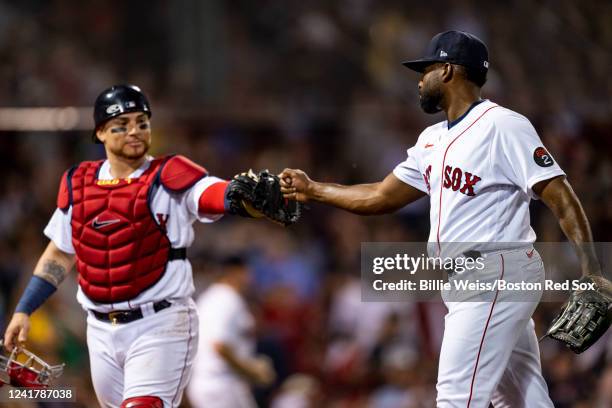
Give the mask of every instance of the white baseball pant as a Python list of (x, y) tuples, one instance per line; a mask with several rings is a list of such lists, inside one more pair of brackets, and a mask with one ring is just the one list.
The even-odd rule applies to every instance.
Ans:
[(181, 301), (173, 301), (172, 306), (155, 313), (150, 304), (143, 307), (144, 318), (125, 324), (115, 325), (97, 320), (92, 314), (88, 316), (87, 342), (89, 350), (92, 381), (100, 405), (105, 408), (118, 408), (125, 399), (140, 396), (154, 396), (162, 399), (164, 408), (180, 406), (183, 392), (190, 378), (192, 362), (197, 351), (198, 339), (198, 318), (196, 308), (192, 298)]
[[(538, 343), (531, 317), (541, 297), (541, 292), (530, 292), (532, 298), (528, 300), (516, 300), (516, 291), (491, 291), (488, 301), (479, 301), (478, 295), (472, 300), (454, 301), (444, 301), (449, 311), (445, 317), (445, 328), (440, 357), (437, 387), (437, 407), (488, 408), (491, 401), (495, 407), (530, 408), (553, 407), (545, 381), (542, 377)], [(514, 250), (487, 253), (482, 271), (473, 271), (480, 282), (491, 282), (499, 278), (509, 282), (544, 282), (544, 267), (540, 256), (532, 247)]]

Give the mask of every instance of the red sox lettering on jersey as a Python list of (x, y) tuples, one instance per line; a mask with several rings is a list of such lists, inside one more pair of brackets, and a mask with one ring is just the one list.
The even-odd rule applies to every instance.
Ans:
[(404, 182), (430, 195), (430, 242), (533, 242), (536, 236), (530, 226), (529, 211), (529, 201), (536, 197), (531, 188), (536, 182), (564, 174), (552, 157), (546, 150), (535, 130), (525, 117), (486, 100), (474, 104), (466, 113), (449, 127), (446, 121), (430, 126), (421, 133), (416, 144), (408, 150), (408, 158), (394, 169), (394, 175)]
[[(503, 280), (510, 282), (543, 282), (544, 271), (541, 259), (532, 246), (536, 237), (530, 225), (529, 202), (536, 197), (532, 189), (536, 183), (564, 174), (543, 145), (534, 129), (525, 117), (488, 101), (478, 101), (463, 116), (449, 125), (446, 121), (430, 126), (421, 133), (415, 145), (407, 150), (408, 158), (394, 169), (394, 175), (400, 180), (428, 194), (430, 199), (430, 256), (461, 257), (469, 251), (484, 251), (484, 269), (472, 272), (482, 283)], [(530, 318), (539, 300), (515, 302), (511, 291), (503, 292), (474, 292), (474, 298), (482, 301), (455, 301), (445, 293), (441, 294), (449, 311), (445, 318), (445, 333), (440, 352), (436, 407), (488, 407), (491, 400), (495, 406), (524, 406), (524, 402), (543, 407), (552, 407), (540, 369), (539, 355), (533, 322)], [(516, 392), (515, 378), (526, 379), (530, 386), (523, 392)], [(512, 376), (506, 374), (506, 366), (512, 366)]]
[(431, 194), (431, 187), (429, 179), (430, 179), (431, 171), (432, 166), (430, 164), (429, 167), (428, 165), (424, 174), (423, 172), (423, 179), (426, 185), (428, 194)]
[[(447, 165), (445, 168), (443, 188), (450, 189), (454, 191), (458, 191), (469, 196), (473, 196), (476, 195), (474, 188), (475, 184), (479, 182), (482, 178), (469, 172)], [(429, 165), (423, 175), (423, 179), (427, 186), (428, 194), (431, 192), (431, 188), (429, 180), (431, 172), (431, 165)]]
[[(542, 260), (533, 246), (536, 236), (530, 225), (529, 202), (537, 197), (533, 189), (538, 183), (565, 175), (544, 147), (532, 124), (524, 116), (486, 100), (476, 98), (468, 108), (451, 103), (444, 112), (452, 115), (453, 107), (464, 110), (463, 114), (426, 128), (420, 135), (415, 145), (407, 151), (407, 158), (394, 169), (393, 174), (399, 180), (428, 194), (430, 199), (430, 228), (428, 254), (433, 257), (461, 259), (477, 258), (482, 267), (455, 269), (448, 276), (449, 283), (476, 283), (476, 290), (447, 289), (443, 288), (440, 294), (448, 311), (444, 318), (444, 335), (440, 349), (435, 406), (439, 408), (464, 407), (468, 408), (507, 407), (553, 407), (542, 373), (537, 339), (532, 316), (542, 295), (542, 291), (530, 291), (529, 299), (513, 290), (504, 290), (497, 285), (502, 281), (514, 284), (543, 284), (545, 275)], [(421, 85), (426, 85), (435, 70), (426, 70), (434, 62), (464, 66), (484, 74), (488, 68), (488, 49), (476, 36), (460, 31), (446, 31), (435, 36), (430, 43), (425, 58), (403, 62), (408, 67), (423, 74)], [(450, 86), (440, 91), (446, 97), (457, 96), (459, 87)], [(471, 86), (482, 86), (477, 80)]]

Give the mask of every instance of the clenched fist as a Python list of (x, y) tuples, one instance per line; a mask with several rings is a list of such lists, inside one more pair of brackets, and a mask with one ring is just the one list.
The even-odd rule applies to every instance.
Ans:
[(279, 176), (281, 183), (281, 191), (285, 198), (301, 202), (306, 202), (313, 198), (313, 192), (315, 184), (304, 171), (297, 169), (285, 169)]

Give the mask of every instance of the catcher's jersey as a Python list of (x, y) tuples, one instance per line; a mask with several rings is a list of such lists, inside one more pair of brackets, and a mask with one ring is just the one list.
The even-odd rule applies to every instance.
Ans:
[[(156, 222), (165, 221), (166, 233), (173, 248), (189, 247), (193, 242), (194, 238), (193, 223), (197, 220), (201, 222), (213, 222), (220, 218), (220, 214), (210, 215), (198, 213), (198, 202), (201, 195), (210, 185), (224, 180), (211, 176), (206, 176), (192, 187), (181, 194), (170, 194), (163, 188), (157, 189), (151, 201), (151, 212), (156, 215)], [(113, 310), (121, 310), (132, 309), (145, 303), (190, 297), (194, 293), (194, 288), (191, 265), (188, 260), (174, 260), (169, 262), (165, 273), (157, 283), (130, 301), (111, 304), (97, 304), (87, 297), (79, 287), (77, 294), (77, 299), (84, 309), (105, 312)], [(71, 218), (72, 208), (65, 212), (57, 208), (44, 231), (45, 235), (62, 251), (71, 254), (75, 254), (72, 242)], [(99, 180), (113, 180), (108, 160), (101, 165), (98, 176)], [(139, 177), (149, 166), (152, 159), (150, 156), (141, 167), (128, 177), (132, 178)]]
[[(565, 174), (546, 149), (529, 120), (519, 114), (487, 100), (475, 102), (463, 116), (450, 123), (444, 121), (426, 128), (420, 135), (416, 144), (407, 151), (408, 158), (394, 169), (393, 174), (402, 181), (430, 195), (430, 229), (429, 241), (439, 254), (444, 251), (443, 243), (460, 242), (533, 243), (537, 237), (530, 225), (529, 204), (531, 199), (538, 199), (531, 188), (538, 182)], [(445, 256), (455, 256), (459, 253), (446, 253)], [(469, 248), (462, 248), (460, 253)]]

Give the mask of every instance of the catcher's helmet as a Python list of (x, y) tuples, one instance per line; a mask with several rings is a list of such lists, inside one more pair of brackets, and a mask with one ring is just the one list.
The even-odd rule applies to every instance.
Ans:
[(20, 348), (14, 348), (13, 351), (7, 354), (4, 348), (0, 345), (0, 388), (7, 383), (15, 387), (40, 388), (47, 388), (52, 380), (56, 379), (62, 374), (64, 365), (59, 365), (51, 366), (40, 358), (26, 349)]
[(96, 143), (100, 143), (96, 135), (97, 129), (103, 124), (110, 119), (125, 113), (134, 112), (144, 112), (150, 117), (152, 114), (149, 103), (146, 97), (139, 87), (132, 85), (114, 85), (101, 93), (96, 99), (94, 107), (94, 116), (95, 128), (93, 134), (93, 138)]

